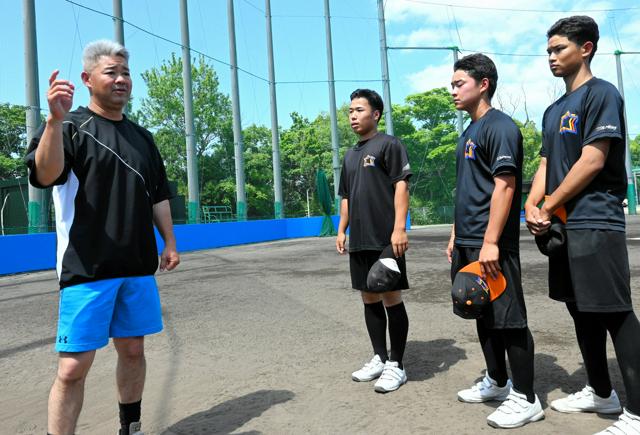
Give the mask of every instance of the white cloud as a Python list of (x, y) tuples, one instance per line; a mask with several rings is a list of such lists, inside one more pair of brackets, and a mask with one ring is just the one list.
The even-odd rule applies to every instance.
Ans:
[[(549, 71), (546, 58), (546, 31), (557, 19), (574, 14), (585, 14), (585, 9), (599, 24), (601, 38), (596, 59), (593, 64), (593, 74), (617, 85), (615, 58), (610, 53), (619, 48), (619, 40), (623, 49), (630, 51), (640, 51), (640, 34), (637, 30), (640, 23), (640, 10), (609, 12), (592, 12), (598, 10), (625, 7), (620, 2), (583, 0), (578, 2), (542, 0), (536, 2), (505, 0), (485, 0), (480, 4), (470, 0), (454, 0), (456, 5), (466, 5), (509, 9), (570, 10), (576, 12), (539, 13), (440, 6), (425, 3), (420, 0), (387, 0), (385, 12), (389, 39), (395, 45), (418, 46), (440, 46), (459, 45), (467, 55), (470, 50), (485, 51), (496, 63), (500, 77), (498, 88), (500, 99), (506, 106), (519, 106), (513, 116), (524, 120), (524, 104), (525, 98), (529, 116), (539, 124), (544, 110), (565, 89), (562, 80), (554, 78)], [(435, 87), (448, 86), (451, 76), (451, 57), (447, 56), (436, 60), (422, 68), (416, 66), (415, 60), (403, 73), (404, 85), (412, 92), (422, 92)], [(640, 55), (623, 55), (623, 70), (630, 132), (640, 133), (640, 79), (635, 78), (635, 72), (640, 69)], [(539, 54), (541, 57), (509, 56), (498, 53)]]
[[(501, 62), (501, 58), (494, 58), (499, 74), (499, 79), (497, 93), (493, 101), (494, 105), (517, 118), (522, 120), (526, 119), (527, 115), (539, 125), (543, 112), (564, 90), (564, 86), (560, 80), (554, 78), (549, 72), (545, 58), (537, 58), (526, 66), (518, 63)], [(412, 92), (421, 92), (438, 87), (449, 87), (452, 74), (452, 67), (450, 59), (443, 59), (441, 63), (434, 65), (430, 65), (417, 72), (407, 74), (404, 78), (407, 82)], [(542, 75), (541, 70), (546, 70)]]
[(439, 87), (450, 87), (452, 72), (452, 65), (450, 59), (440, 64), (427, 66), (423, 70), (408, 74), (405, 78), (409, 85), (411, 90), (416, 93)]
[(450, 39), (447, 33), (447, 29), (442, 27), (433, 26), (428, 28), (423, 28), (413, 31), (408, 34), (401, 34), (393, 37), (392, 41), (392, 45), (405, 46), (445, 46), (450, 45)]

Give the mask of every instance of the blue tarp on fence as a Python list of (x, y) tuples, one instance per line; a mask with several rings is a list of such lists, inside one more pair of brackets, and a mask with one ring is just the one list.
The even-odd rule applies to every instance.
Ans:
[[(309, 218), (290, 218), (286, 219), (182, 225), (175, 225), (174, 230), (177, 242), (178, 251), (181, 252), (284, 239), (316, 236), (320, 233), (323, 217), (311, 217)], [(56, 268), (56, 240), (55, 233), (15, 235), (0, 236), (0, 252), (2, 252), (2, 261), (0, 261), (0, 275)], [(162, 239), (156, 234), (159, 251), (163, 249)], [(332, 220), (337, 228), (339, 218), (335, 215)]]

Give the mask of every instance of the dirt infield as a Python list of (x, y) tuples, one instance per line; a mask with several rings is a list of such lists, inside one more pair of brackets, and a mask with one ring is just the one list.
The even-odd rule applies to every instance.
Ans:
[[(409, 382), (398, 391), (387, 395), (375, 394), (372, 383), (354, 383), (349, 374), (371, 356), (358, 293), (350, 289), (347, 258), (336, 255), (332, 238), (301, 239), (186, 253), (178, 270), (159, 275), (166, 330), (147, 339), (148, 378), (143, 404), (143, 428), (147, 434), (383, 434), (471, 434), (496, 432), (484, 420), (497, 404), (462, 404), (456, 400), (456, 392), (481, 378), (484, 362), (476, 339), (474, 323), (454, 316), (451, 311), (449, 275), (444, 250), (450, 228), (445, 226), (411, 230), (407, 263), (411, 289), (404, 294), (411, 325), (405, 359)], [(55, 372), (56, 356), (53, 350), (57, 304), (55, 272), (49, 271), (0, 278), (0, 434), (45, 434), (47, 394)], [(590, 434), (609, 425), (612, 420), (596, 415), (562, 415), (548, 408), (549, 401), (584, 387), (585, 377), (570, 318), (563, 305), (546, 297), (546, 258), (539, 255), (529, 234), (522, 231), (521, 258), (530, 325), (536, 344), (536, 389), (546, 411), (546, 419), (514, 431), (524, 434)], [(99, 351), (87, 383), (85, 401), (78, 428), (78, 434), (114, 434), (118, 425), (114, 375), (116, 355), (111, 346)], [(640, 311), (640, 218), (628, 218), (628, 242), (636, 313)], [(623, 400), (625, 393), (610, 345), (610, 363), (614, 385)]]

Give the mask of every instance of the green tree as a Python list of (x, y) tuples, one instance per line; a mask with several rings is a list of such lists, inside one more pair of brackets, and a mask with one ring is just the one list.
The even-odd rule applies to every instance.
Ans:
[(249, 215), (258, 218), (274, 218), (273, 167), (271, 130), (264, 126), (251, 125), (243, 131), (246, 186), (246, 191)]
[[(216, 184), (233, 179), (233, 144), (231, 120), (231, 104), (228, 96), (219, 91), (219, 82), (215, 70), (200, 56), (192, 62), (192, 78), (194, 125), (194, 134), (196, 146), (196, 158), (201, 169), (199, 176), (200, 190), (207, 193), (211, 190), (211, 186), (204, 188), (210, 181)], [(178, 182), (179, 192), (186, 195), (187, 191), (187, 175), (183, 86), (182, 77), (182, 59), (174, 54), (159, 66), (141, 74), (148, 88), (147, 96), (142, 101), (141, 108), (136, 114), (141, 124), (153, 131), (156, 142), (165, 162), (169, 178)], [(214, 171), (204, 169), (211, 161), (210, 156), (214, 156), (217, 164)]]
[(528, 181), (532, 180), (539, 165), (540, 159), (539, 153), (542, 142), (542, 134), (540, 130), (538, 130), (534, 122), (530, 120), (524, 123), (524, 124), (516, 120), (516, 123), (520, 129), (523, 137), (523, 181)]
[[(281, 157), (285, 210), (286, 216), (299, 216), (306, 215), (307, 207), (306, 199), (308, 190), (310, 198), (315, 198), (315, 188), (316, 172), (319, 168), (324, 170), (333, 192), (334, 182), (330, 116), (326, 113), (321, 113), (312, 121), (295, 112), (291, 114), (292, 125), (281, 132)], [(349, 104), (344, 103), (337, 111), (338, 134), (339, 140), (339, 165), (341, 166), (345, 151), (357, 142), (357, 136), (352, 132), (348, 115)], [(316, 200), (310, 201), (311, 213), (315, 215), (322, 213)]]
[(411, 181), (411, 205), (414, 222), (433, 223), (451, 221), (455, 182), (455, 152), (457, 141), (457, 114), (450, 95), (446, 88), (437, 88), (421, 93), (407, 96), (405, 105), (394, 105), (394, 132), (406, 146), (414, 175)]
[(27, 175), (26, 167), (22, 161), (26, 148), (26, 128), (25, 107), (2, 102), (0, 105), (0, 179), (10, 179)]
[(444, 88), (437, 88), (421, 93), (407, 96), (405, 100), (409, 108), (411, 114), (421, 129), (428, 130), (432, 130), (440, 125), (450, 125), (455, 128), (457, 116), (449, 91)]
[(640, 167), (640, 135), (637, 135), (630, 143), (630, 147), (632, 166), (635, 167)]
[[(325, 115), (320, 115), (312, 122), (295, 112), (291, 114), (292, 124), (289, 129), (283, 130), (281, 136), (281, 164), (283, 183), (285, 215), (290, 216), (300, 216), (306, 214), (306, 204), (307, 190), (311, 196), (314, 190), (316, 169), (323, 168), (328, 173), (332, 173), (331, 166), (332, 159), (331, 154), (330, 128)], [(318, 211), (316, 203), (311, 203), (315, 215)]]

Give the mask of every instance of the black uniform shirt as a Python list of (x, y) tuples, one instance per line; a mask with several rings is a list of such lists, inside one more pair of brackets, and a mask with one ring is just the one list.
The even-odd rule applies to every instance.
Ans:
[(346, 152), (342, 168), (339, 187), (339, 195), (348, 200), (350, 238), (349, 236), (349, 252), (365, 250), (382, 250), (389, 245), (395, 221), (394, 197), (395, 191), (394, 184), (399, 181), (408, 179), (412, 175), (406, 150), (397, 138), (383, 133), (377, 133), (374, 137), (360, 142)]
[(489, 219), (491, 199), (495, 186), (494, 176), (511, 173), (516, 179), (516, 185), (507, 220), (498, 244), (500, 248), (515, 251), (519, 251), (519, 230), (522, 184), (522, 162), (523, 158), (522, 137), (520, 130), (510, 117), (495, 109), (490, 109), (484, 116), (469, 125), (460, 138), (456, 152), (455, 244), (459, 246), (478, 247), (482, 246)]
[(625, 231), (625, 221), (622, 202), (626, 194), (627, 185), (625, 165), (625, 133), (623, 101), (618, 91), (612, 84), (600, 79), (593, 78), (572, 92), (566, 94), (546, 109), (543, 119), (543, 142), (540, 155), (547, 158), (546, 175), (546, 194), (552, 194), (564, 179), (571, 168), (580, 158), (583, 146), (605, 138), (610, 139), (609, 151), (603, 168), (585, 189), (565, 204), (567, 215), (567, 229), (599, 229)]
[[(83, 107), (67, 114), (63, 123), (64, 167), (62, 174), (53, 184), (53, 197), (56, 213), (57, 245), (57, 270), (61, 288), (80, 283), (112, 278), (154, 274), (158, 266), (157, 248), (153, 226), (153, 205), (170, 197), (164, 165), (150, 133), (125, 117), (120, 121), (108, 120)], [(25, 160), (30, 169), (30, 183), (36, 187), (44, 187), (36, 179), (35, 152), (43, 132), (43, 125), (30, 144)]]

